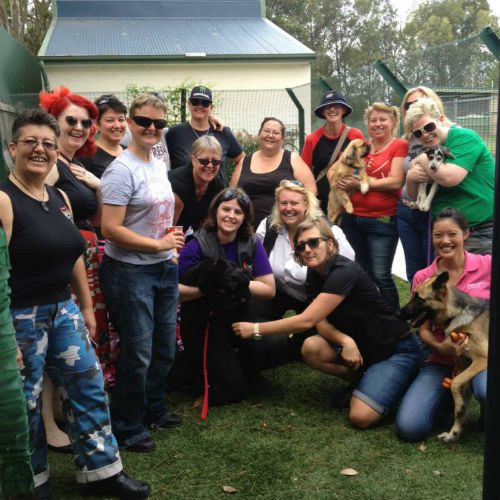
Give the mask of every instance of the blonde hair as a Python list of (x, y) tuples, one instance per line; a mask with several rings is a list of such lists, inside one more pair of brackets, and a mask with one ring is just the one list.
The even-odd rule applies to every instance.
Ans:
[(307, 190), (304, 186), (299, 184), (298, 181), (290, 180), (283, 180), (275, 190), (275, 202), (272, 209), (270, 227), (279, 230), (284, 226), (279, 209), (279, 195), (285, 190), (296, 192), (303, 195), (306, 206), (306, 210), (304, 215), (305, 219), (303, 220), (311, 220), (323, 217), (324, 215), (320, 208), (318, 199), (314, 194)]
[(431, 89), (425, 86), (419, 86), (410, 89), (406, 92), (401, 103), (401, 115), (403, 122), (405, 119), (407, 111), (405, 107), (410, 95), (416, 92), (420, 92), (427, 98), (434, 100), (442, 115), (445, 116), (444, 106), (440, 97)]
[(434, 99), (430, 98), (421, 98), (409, 108), (404, 121), (404, 128), (406, 133), (410, 134), (418, 121), (424, 116), (428, 116), (436, 121), (440, 121), (444, 125), (450, 126), (453, 124), (441, 111)]
[[(330, 256), (337, 255), (339, 250), (339, 246), (330, 226), (324, 218), (320, 218), (318, 219), (310, 220), (306, 220), (300, 223), (297, 227), (293, 236), (294, 248), (298, 244), (298, 239), (303, 232), (314, 228), (318, 229), (321, 237), (327, 240), (332, 240), (334, 244), (334, 248), (333, 252), (329, 252)], [(304, 265), (300, 256), (295, 252), (294, 258), (299, 264)]]
[(396, 106), (388, 105), (384, 103), (380, 102), (375, 102), (366, 109), (364, 113), (364, 124), (368, 127), (369, 120), (372, 113), (375, 111), (383, 112), (389, 114), (392, 119), (393, 123), (392, 135), (395, 136), (399, 125), (400, 119), (400, 114), (399, 110)]
[(192, 155), (195, 156), (205, 151), (209, 151), (218, 155), (222, 157), (222, 148), (219, 142), (214, 136), (204, 135), (196, 140), (192, 145)]
[(146, 106), (150, 106), (154, 108), (163, 111), (166, 115), (167, 111), (167, 106), (165, 102), (160, 98), (155, 95), (146, 93), (138, 96), (133, 100), (130, 106), (129, 112), (129, 116), (131, 117), (135, 116), (135, 112), (139, 109)]

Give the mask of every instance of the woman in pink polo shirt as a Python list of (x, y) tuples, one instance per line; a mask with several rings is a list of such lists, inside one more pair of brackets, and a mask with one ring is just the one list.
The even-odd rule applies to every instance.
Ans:
[[(400, 437), (407, 441), (420, 441), (430, 434), (439, 415), (447, 409), (453, 409), (452, 392), (442, 386), (443, 378), (452, 376), (456, 357), (464, 350), (466, 344), (454, 343), (449, 337), (445, 339), (442, 331), (432, 327), (431, 321), (426, 321), (419, 329), (420, 338), (432, 351), (402, 401), (396, 419), (397, 430)], [(464, 250), (464, 242), (470, 233), (464, 216), (458, 209), (445, 208), (435, 218), (432, 229), (432, 235), (436, 258), (430, 266), (416, 273), (413, 282), (413, 289), (427, 279), (439, 272), (446, 270), (450, 276), (449, 282), (462, 291), (474, 297), (485, 299), (490, 299), (491, 263), (491, 256), (470, 253)], [(487, 374), (485, 369), (473, 378), (472, 385), (474, 395), (483, 407), (486, 400), (486, 386)]]

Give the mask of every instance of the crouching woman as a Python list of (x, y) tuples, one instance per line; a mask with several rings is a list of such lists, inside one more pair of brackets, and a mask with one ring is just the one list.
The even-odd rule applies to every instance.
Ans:
[[(206, 385), (203, 378), (203, 358), (205, 358), (208, 377), (208, 397), (211, 404), (221, 404), (235, 402), (244, 398), (247, 390), (247, 377), (238, 352), (238, 339), (233, 334), (231, 328), (231, 320), (228, 314), (212, 314), (210, 297), (205, 297), (200, 288), (180, 284), (180, 291), (182, 303), (181, 320), (181, 333), (185, 349), (181, 361), (181, 372), (189, 372), (194, 380), (190, 381), (196, 394), (200, 395)], [(263, 246), (256, 238), (252, 230), (252, 207), (249, 197), (239, 188), (226, 188), (216, 195), (209, 208), (207, 221), (202, 229), (196, 232), (190, 242), (181, 250), (179, 262), (179, 276), (181, 284), (187, 271), (205, 259), (223, 258), (233, 262), (245, 270), (250, 275), (249, 289), (252, 296), (271, 299), (275, 293), (275, 283), (270, 264)], [(209, 331), (207, 345), (204, 350), (204, 332), (209, 323)], [(237, 314), (245, 314), (244, 310), (239, 309)]]
[(353, 425), (359, 428), (367, 428), (376, 424), (385, 416), (403, 394), (416, 375), (422, 362), (422, 354), (406, 323), (398, 319), (393, 309), (389, 307), (372, 282), (358, 264), (338, 254), (338, 245), (328, 224), (320, 219), (301, 223), (294, 234), (295, 255), (298, 262), (308, 267), (307, 288), (310, 304), (300, 315), (265, 323), (235, 323), (232, 328), (237, 335), (246, 338), (305, 331), (315, 326), (319, 334), (306, 339), (302, 348), (302, 357), (313, 368), (346, 379), (355, 385), (350, 404), (349, 419)]

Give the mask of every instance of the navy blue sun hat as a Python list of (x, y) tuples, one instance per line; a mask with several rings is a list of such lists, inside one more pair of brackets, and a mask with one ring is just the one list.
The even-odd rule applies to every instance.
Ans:
[(314, 114), (320, 118), (324, 118), (324, 108), (334, 104), (342, 105), (346, 110), (345, 117), (352, 113), (353, 109), (346, 101), (344, 96), (341, 92), (335, 91), (328, 91), (323, 94), (322, 99), (320, 105), (314, 110)]

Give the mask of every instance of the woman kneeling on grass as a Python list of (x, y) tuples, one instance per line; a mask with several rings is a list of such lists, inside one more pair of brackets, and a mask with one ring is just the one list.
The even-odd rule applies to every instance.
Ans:
[(294, 247), (297, 260), (308, 267), (307, 288), (310, 304), (300, 315), (265, 323), (233, 323), (233, 329), (236, 334), (245, 338), (304, 331), (315, 326), (319, 334), (305, 340), (302, 349), (303, 359), (312, 367), (343, 378), (356, 385), (350, 402), (349, 420), (357, 428), (367, 428), (379, 422), (401, 397), (416, 375), (422, 362), (422, 353), (406, 322), (398, 319), (393, 309), (388, 306), (373, 283), (358, 264), (338, 254), (338, 245), (328, 224), (319, 220), (301, 222), (294, 235)]

